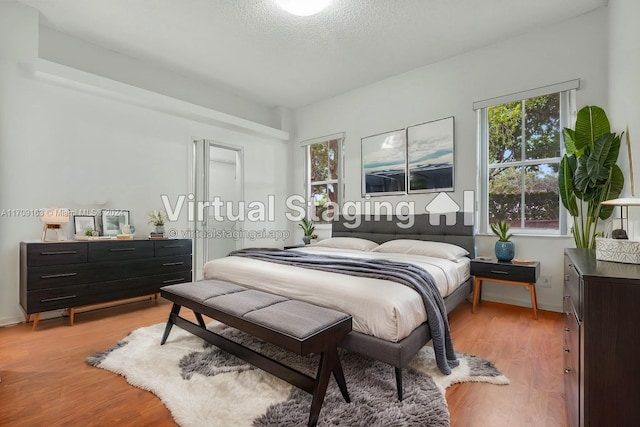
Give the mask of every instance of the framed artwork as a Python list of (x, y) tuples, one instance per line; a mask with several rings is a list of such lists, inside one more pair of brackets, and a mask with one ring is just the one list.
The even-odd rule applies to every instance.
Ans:
[(130, 224), (129, 212), (128, 210), (111, 209), (107, 210), (102, 210), (101, 213), (102, 235), (107, 236), (116, 236), (119, 234), (123, 234), (123, 226)]
[(407, 157), (408, 179), (408, 193), (414, 193), (448, 191), (454, 191), (454, 117), (449, 117), (442, 119), (428, 122), (413, 126), (407, 128)]
[(406, 151), (406, 134), (405, 129), (401, 129), (361, 138), (362, 172), (362, 193), (363, 197), (367, 195), (373, 196), (397, 194), (404, 194), (406, 190), (406, 168), (407, 164)]
[(96, 225), (95, 216), (90, 216), (78, 215), (74, 217), (74, 234), (79, 235), (84, 235), (87, 230), (96, 231)]

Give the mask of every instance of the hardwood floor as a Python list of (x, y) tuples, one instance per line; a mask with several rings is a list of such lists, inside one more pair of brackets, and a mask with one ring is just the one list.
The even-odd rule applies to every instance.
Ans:
[[(131, 386), (121, 377), (85, 364), (86, 357), (108, 348), (136, 328), (166, 321), (171, 306), (169, 302), (161, 299), (135, 302), (109, 308), (77, 313), (74, 327), (69, 327), (67, 318), (41, 320), (37, 330), (33, 331), (29, 323), (0, 329), (0, 426), (175, 426), (170, 413), (154, 395)], [(486, 302), (482, 302), (475, 314), (471, 314), (471, 303), (464, 303), (451, 314), (450, 321), (456, 350), (480, 356), (492, 361), (512, 382), (507, 387), (474, 382), (455, 385), (447, 390), (452, 426), (546, 426), (561, 427), (566, 425), (562, 379), (562, 314), (540, 311), (538, 321), (533, 320), (531, 309)]]

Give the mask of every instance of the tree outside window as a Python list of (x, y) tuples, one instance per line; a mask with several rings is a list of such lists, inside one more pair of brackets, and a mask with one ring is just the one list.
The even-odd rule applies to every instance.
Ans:
[(326, 223), (332, 220), (337, 208), (340, 197), (339, 190), (341, 160), (340, 160), (342, 139), (332, 139), (333, 140), (308, 145), (308, 154), (309, 186), (308, 192), (310, 205), (309, 210), (309, 215), (312, 220), (317, 223)]
[(561, 157), (561, 93), (556, 93), (488, 107), (486, 112), (488, 135), (488, 217), (489, 223), (505, 220), (514, 228), (559, 229), (560, 205), (558, 182), (558, 170)]

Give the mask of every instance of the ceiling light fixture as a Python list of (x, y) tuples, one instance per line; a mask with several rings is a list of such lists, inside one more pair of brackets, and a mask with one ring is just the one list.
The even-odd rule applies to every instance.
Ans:
[(325, 9), (332, 0), (275, 0), (279, 7), (291, 14), (299, 16), (308, 16), (316, 14)]

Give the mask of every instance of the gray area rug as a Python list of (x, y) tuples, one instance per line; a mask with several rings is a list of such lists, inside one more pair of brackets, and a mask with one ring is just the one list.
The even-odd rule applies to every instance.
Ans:
[[(224, 352), (174, 325), (166, 345), (159, 345), (165, 324), (158, 324), (138, 329), (109, 349), (86, 359), (89, 364), (124, 376), (130, 384), (156, 394), (171, 412), (176, 422), (183, 427), (210, 426), (306, 426), (311, 399), (311, 395)], [(330, 381), (318, 424), (324, 426), (449, 426), (449, 414), (445, 396), (445, 389), (452, 384), (464, 382), (485, 382), (495, 384), (508, 384), (509, 380), (496, 369), (492, 363), (477, 357), (459, 353), (460, 365), (448, 376), (442, 375), (436, 365), (432, 348), (426, 345), (403, 371), (404, 399), (401, 403), (397, 400), (394, 369), (389, 365), (346, 351), (341, 351), (340, 355), (351, 400), (349, 404), (344, 401), (334, 379)], [(254, 339), (238, 331), (213, 321), (208, 328), (315, 377), (318, 360), (317, 356), (301, 357)]]

